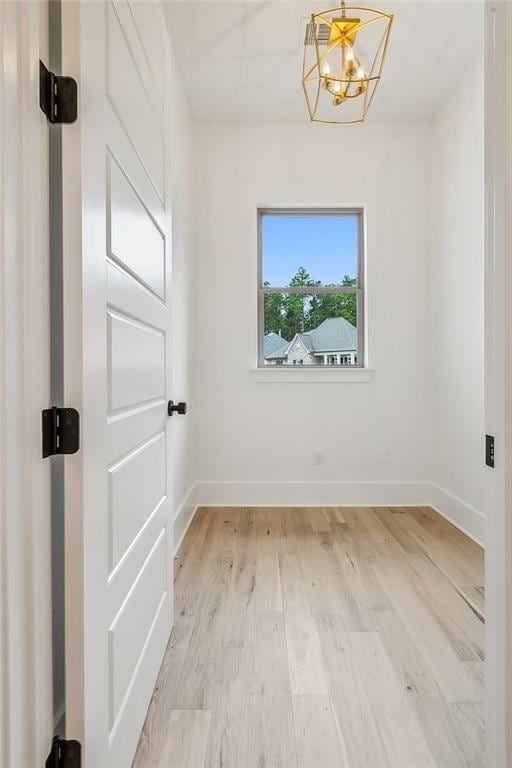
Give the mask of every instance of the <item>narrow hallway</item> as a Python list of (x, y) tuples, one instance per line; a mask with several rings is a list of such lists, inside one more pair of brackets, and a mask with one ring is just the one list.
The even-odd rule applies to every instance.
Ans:
[(292, 768), (435, 766), (483, 767), (484, 724), (483, 719), (483, 550), (431, 508), (199, 508), (176, 559), (175, 624), (135, 759), (133, 768), (258, 768), (265, 766)]

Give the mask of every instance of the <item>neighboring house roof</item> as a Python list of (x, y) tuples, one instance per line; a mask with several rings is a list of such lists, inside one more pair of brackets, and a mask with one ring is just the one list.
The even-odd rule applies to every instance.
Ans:
[(325, 319), (317, 328), (309, 332), (310, 337), (313, 345), (313, 350), (316, 352), (340, 350), (355, 350), (357, 347), (357, 329), (343, 317)]
[(264, 336), (264, 359), (283, 359), (286, 355), (286, 350), (289, 344), (289, 342), (276, 333), (272, 332)]
[(357, 350), (357, 329), (343, 317), (336, 318), (329, 318), (324, 321), (316, 328), (308, 332), (297, 334), (287, 348), (290, 349), (294, 340), (298, 337), (309, 352), (314, 353)]

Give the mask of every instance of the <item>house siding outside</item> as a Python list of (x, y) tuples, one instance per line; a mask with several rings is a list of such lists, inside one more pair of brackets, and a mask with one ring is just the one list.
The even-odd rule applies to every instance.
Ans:
[(286, 358), (285, 364), (290, 365), (295, 365), (299, 364), (308, 365), (319, 365), (321, 362), (319, 358), (309, 352), (303, 342), (297, 335), (292, 341), (288, 352)]

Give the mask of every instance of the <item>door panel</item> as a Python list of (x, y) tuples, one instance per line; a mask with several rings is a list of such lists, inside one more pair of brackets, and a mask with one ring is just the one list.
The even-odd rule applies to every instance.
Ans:
[(165, 372), (165, 333), (163, 329), (155, 329), (132, 319), (109, 311), (108, 318), (109, 339), (108, 364), (110, 387), (110, 405), (113, 410), (159, 397), (164, 397), (166, 389)]
[(165, 238), (131, 185), (115, 161), (109, 162), (110, 179), (109, 214), (107, 218), (107, 235), (110, 239), (109, 255), (118, 261), (135, 277), (162, 299), (165, 299), (165, 252), (164, 248)]
[[(137, 70), (139, 71), (145, 92), (157, 116), (162, 111), (165, 100), (164, 92), (165, 80), (165, 63), (162, 69), (166, 54), (158, 24), (158, 14), (147, 14), (143, 4), (148, 0), (130, 0), (120, 3), (113, 1), (120, 21), (121, 27)], [(158, 67), (158, 75), (153, 69), (153, 65)]]
[(147, 57), (147, 60), (155, 86), (157, 103), (163, 103), (164, 80), (163, 74), (164, 72), (164, 65), (165, 53), (163, 45), (158, 45), (158, 31), (156, 27), (157, 20), (155, 15), (145, 13), (143, 5), (135, 2), (129, 4), (130, 10), (132, 14), (135, 26), (140, 37), (143, 49)]
[[(119, 10), (123, 7), (123, 3), (114, 4), (110, 2), (107, 7), (107, 38), (106, 45), (107, 91), (108, 100), (153, 183), (162, 202), (164, 198), (164, 154), (161, 128), (158, 124), (147, 90), (152, 87), (149, 77), (144, 78), (137, 65), (136, 49), (130, 47), (129, 27), (121, 25)], [(141, 13), (149, 13), (141, 4)]]
[(117, 267), (113, 262), (107, 261), (107, 288), (110, 307), (114, 310), (122, 310), (133, 318), (142, 319), (150, 326), (158, 328), (165, 322), (166, 308), (162, 303), (154, 301), (154, 296), (129, 275), (121, 266)]
[[(72, 637), (66, 661), (70, 676), (69, 696), (72, 700), (66, 727), (68, 738), (83, 738), (85, 762), (91, 768), (130, 767), (172, 625), (172, 538), (169, 461), (172, 450), (166, 404), (171, 394), (170, 307), (170, 212), (165, 194), (168, 184), (168, 159), (164, 141), (169, 50), (160, 6), (156, 3), (131, 3), (124, 0), (63, 4), (63, 44), (81, 85), (80, 119), (63, 153), (69, 167), (67, 178), (71, 207), (79, 154), (80, 180), (79, 190), (81, 262), (69, 256), (66, 279), (74, 288), (73, 300), (68, 300), (67, 313), (76, 338), (69, 335), (65, 365), (69, 380), (80, 394), (84, 434), (81, 454), (67, 474), (67, 496), (74, 511), (67, 526), (70, 621), (67, 634)], [(73, 627), (83, 622), (83, 645)], [(77, 542), (82, 547), (81, 559), (76, 557)]]
[(129, 549), (129, 556), (121, 559), (111, 572), (108, 578), (108, 627), (112, 625), (133, 585), (133, 572), (140, 573), (149, 554), (163, 528), (167, 528), (166, 511), (166, 499), (162, 499), (161, 503), (157, 506), (151, 515), (132, 542)]
[(116, 462), (123, 453), (125, 446), (129, 442), (136, 446), (145, 442), (161, 428), (162, 420), (162, 413), (166, 408), (166, 401), (157, 401), (135, 408), (131, 413), (123, 412), (109, 418), (107, 435), (108, 441), (108, 456), (109, 466), (114, 466)]
[[(132, 543), (137, 534), (166, 495), (166, 447), (165, 434), (161, 431), (157, 436), (131, 454), (109, 470), (111, 553), (111, 568), (115, 567)], [(140, 483), (141, 478), (145, 478), (144, 484)]]
[(167, 566), (166, 562), (167, 544), (165, 539), (167, 528), (160, 532), (159, 536), (139, 573), (137, 581), (121, 607), (109, 630), (110, 641), (109, 645), (110, 667), (112, 671), (110, 695), (111, 727), (115, 725), (128, 692), (129, 686), (137, 672), (137, 665), (142, 656), (142, 652), (147, 639), (151, 637), (153, 624), (160, 622), (165, 618), (163, 612), (168, 611), (168, 600), (166, 606), (167, 584)]

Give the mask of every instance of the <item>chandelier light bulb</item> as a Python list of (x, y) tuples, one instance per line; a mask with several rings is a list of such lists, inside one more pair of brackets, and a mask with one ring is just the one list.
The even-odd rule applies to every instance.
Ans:
[(341, 92), (341, 83), (338, 81), (334, 81), (332, 88), (334, 92), (339, 93)]
[(322, 65), (321, 72), (322, 75), (329, 75), (330, 73), (330, 67), (328, 62), (324, 62)]
[(347, 52), (346, 57), (347, 61), (352, 62), (354, 58), (354, 54), (352, 49), (350, 48)]
[(361, 80), (365, 78), (365, 72), (363, 67), (361, 66), (360, 66), (357, 71), (357, 79)]

